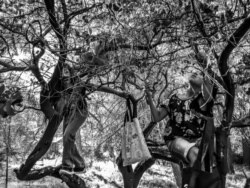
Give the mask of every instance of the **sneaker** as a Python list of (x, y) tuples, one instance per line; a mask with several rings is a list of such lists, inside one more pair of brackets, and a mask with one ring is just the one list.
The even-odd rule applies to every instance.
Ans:
[(85, 172), (85, 167), (75, 167), (74, 170), (74, 172), (79, 172), (77, 173), (83, 172), (81, 173)]
[(71, 175), (75, 174), (74, 170), (72, 168), (71, 170), (67, 168), (62, 168), (59, 170), (59, 174), (66, 174)]

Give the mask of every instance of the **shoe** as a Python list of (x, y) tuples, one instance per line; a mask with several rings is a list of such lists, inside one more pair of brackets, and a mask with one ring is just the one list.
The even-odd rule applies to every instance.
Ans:
[(85, 172), (85, 166), (83, 167), (76, 167), (74, 168), (74, 172), (79, 172), (77, 173), (84, 172)]
[(74, 170), (72, 168), (71, 170), (67, 168), (62, 168), (59, 170), (59, 174), (66, 174), (71, 175), (75, 174)]
[(77, 167), (73, 169), (65, 168), (60, 169), (59, 172), (61, 174), (69, 174), (67, 175), (81, 174), (85, 172), (85, 167)]

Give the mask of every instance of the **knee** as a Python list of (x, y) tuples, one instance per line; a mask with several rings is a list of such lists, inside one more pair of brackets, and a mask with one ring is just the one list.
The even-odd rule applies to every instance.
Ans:
[[(195, 143), (188, 142), (188, 141), (182, 138), (177, 138), (174, 140), (168, 145), (169, 149), (174, 155), (187, 162), (193, 162), (193, 159), (195, 162), (195, 156), (197, 156), (198, 152), (196, 154), (196, 149), (194, 149)], [(190, 159), (191, 157), (191, 161)]]
[(188, 152), (187, 154), (187, 158), (190, 163), (191, 166), (193, 166), (197, 158), (198, 153), (199, 149), (195, 146), (193, 147), (191, 147)]

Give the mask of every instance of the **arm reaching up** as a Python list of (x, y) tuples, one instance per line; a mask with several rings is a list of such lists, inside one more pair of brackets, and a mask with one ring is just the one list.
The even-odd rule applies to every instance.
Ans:
[(146, 87), (145, 91), (147, 104), (150, 106), (151, 113), (154, 121), (157, 122), (161, 121), (163, 119), (169, 114), (169, 110), (167, 106), (163, 108), (157, 109), (154, 104), (151, 93), (150, 92), (148, 88)]

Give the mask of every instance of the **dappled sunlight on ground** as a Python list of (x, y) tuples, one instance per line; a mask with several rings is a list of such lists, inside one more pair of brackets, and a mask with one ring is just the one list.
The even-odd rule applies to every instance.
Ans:
[(229, 174), (227, 175), (226, 186), (228, 188), (243, 188), (245, 184), (246, 180), (245, 176), (244, 175), (242, 170), (243, 170), (242, 166), (236, 165), (234, 165), (235, 170), (235, 174)]
[[(111, 161), (102, 162), (102, 161), (92, 163), (92, 166), (87, 168), (85, 174), (79, 174), (85, 181), (89, 188), (102, 188), (123, 187), (123, 181), (122, 176), (117, 167), (116, 164)], [(164, 164), (158, 162), (145, 172), (139, 184), (138, 188), (177, 188), (170, 163), (165, 163)], [(15, 163), (10, 166), (9, 175), (9, 181), (8, 188), (21, 188), (25, 187), (38, 188), (67, 188), (66, 184), (59, 180), (55, 178), (49, 177), (43, 178), (38, 181), (34, 181), (26, 182), (17, 180), (13, 171), (13, 169), (20, 166)], [(234, 175), (228, 174), (227, 178), (226, 188), (243, 188), (245, 182), (245, 178), (243, 174), (241, 166), (235, 166), (236, 173)], [(60, 164), (61, 160), (59, 157), (55, 160), (47, 160), (39, 161), (36, 165), (36, 167), (43, 167), (48, 165), (53, 166)], [(0, 187), (5, 187), (5, 177), (3, 172), (0, 178)]]
[(175, 181), (170, 163), (166, 163), (165, 167), (158, 164), (153, 165), (151, 168), (146, 171), (141, 180), (140, 184), (138, 188), (146, 188), (144, 187), (152, 188), (150, 187), (159, 188), (177, 188)]

